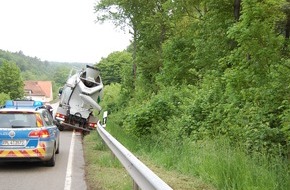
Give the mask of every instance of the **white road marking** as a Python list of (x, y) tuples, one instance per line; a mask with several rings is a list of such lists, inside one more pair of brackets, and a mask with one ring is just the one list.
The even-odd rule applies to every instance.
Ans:
[(69, 153), (67, 166), (65, 182), (64, 190), (69, 190), (71, 189), (72, 177), (72, 163), (74, 150), (75, 136), (75, 131), (73, 131), (71, 141)]

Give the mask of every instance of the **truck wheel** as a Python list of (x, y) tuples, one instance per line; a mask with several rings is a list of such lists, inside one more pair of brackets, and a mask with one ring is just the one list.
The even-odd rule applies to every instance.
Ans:
[(61, 125), (59, 125), (57, 126), (60, 131), (63, 131), (64, 129), (65, 128)]

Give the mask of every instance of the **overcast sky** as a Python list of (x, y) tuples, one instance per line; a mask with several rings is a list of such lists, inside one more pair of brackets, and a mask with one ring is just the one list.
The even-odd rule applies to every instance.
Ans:
[(114, 51), (120, 51), (126, 48), (130, 43), (130, 35), (116, 28), (111, 24), (95, 24), (95, 16), (93, 8), (97, 0), (0, 0), (0, 49), (14, 52), (23, 51), (24, 54), (33, 57), (37, 57), (44, 61), (74, 62), (93, 63), (98, 62), (102, 57), (106, 57)]

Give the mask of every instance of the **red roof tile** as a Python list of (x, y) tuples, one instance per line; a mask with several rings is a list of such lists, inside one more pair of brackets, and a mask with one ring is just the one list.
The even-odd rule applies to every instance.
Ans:
[(24, 90), (27, 91), (31, 91), (31, 94), (29, 95), (40, 96), (44, 96), (48, 98), (52, 96), (51, 91), (52, 93), (52, 85), (51, 81), (24, 81)]

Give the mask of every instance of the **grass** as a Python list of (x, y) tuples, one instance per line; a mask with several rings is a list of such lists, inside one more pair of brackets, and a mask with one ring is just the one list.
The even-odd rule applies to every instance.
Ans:
[(85, 168), (86, 172), (86, 177), (87, 185), (89, 190), (107, 190), (112, 189), (129, 190), (133, 189), (131, 187), (132, 181), (117, 159), (113, 157), (111, 153), (101, 140), (96, 131), (95, 131), (84, 137), (83, 141), (84, 145), (84, 152), (86, 164)]
[(153, 159), (156, 164), (164, 167), (170, 170), (176, 170), (188, 176), (198, 176), (206, 183), (212, 184), (217, 189), (242, 190), (261, 190), (290, 190), (290, 181), (289, 160), (284, 160), (278, 156), (270, 158), (263, 154), (256, 154), (249, 155), (245, 153), (242, 148), (236, 147), (232, 147), (226, 139), (216, 139), (214, 140), (206, 140), (198, 142), (185, 142), (181, 145), (176, 144), (176, 142), (172, 142), (171, 148), (162, 147), (162, 145), (152, 149), (147, 154), (147, 156)]
[[(83, 143), (84, 143), (84, 152), (86, 164), (86, 179), (89, 190), (112, 190), (116, 189), (121, 190), (131, 190), (133, 186), (133, 182), (130, 176), (119, 162), (112, 154), (109, 149), (105, 146), (97, 132), (91, 132), (89, 135), (85, 136)], [(158, 165), (148, 156), (143, 151), (140, 144), (136, 144), (133, 138), (129, 138), (121, 131), (115, 129), (113, 136), (119, 140), (117, 141), (126, 141), (123, 145), (127, 148), (126, 144), (131, 143), (129, 150), (133, 152), (140, 160), (162, 179), (174, 189), (185, 190), (214, 190), (211, 186), (206, 184), (199, 179), (193, 176), (184, 175), (177, 171), (171, 170), (166, 170), (165, 168)], [(111, 130), (108, 131), (112, 132)]]
[[(268, 157), (262, 154), (250, 155), (246, 154), (242, 148), (237, 147), (233, 148), (226, 139), (222, 139), (208, 140), (196, 142), (187, 142), (185, 141), (181, 144), (175, 141), (171, 141), (171, 144), (163, 145), (160, 143), (148, 142), (144, 139), (127, 138), (128, 136), (123, 130), (112, 123), (107, 123), (107, 129), (113, 136), (133, 153), (162, 179), (175, 190), (209, 190), (213, 189), (230, 190), (290, 190), (290, 183), (289, 160), (284, 160), (279, 157)], [(132, 189), (132, 180), (117, 159), (113, 157), (111, 153), (103, 143), (96, 131), (85, 137), (84, 142), (84, 147), (86, 163), (87, 182), (89, 189), (93, 190), (97, 189), (122, 189), (120, 190)]]

